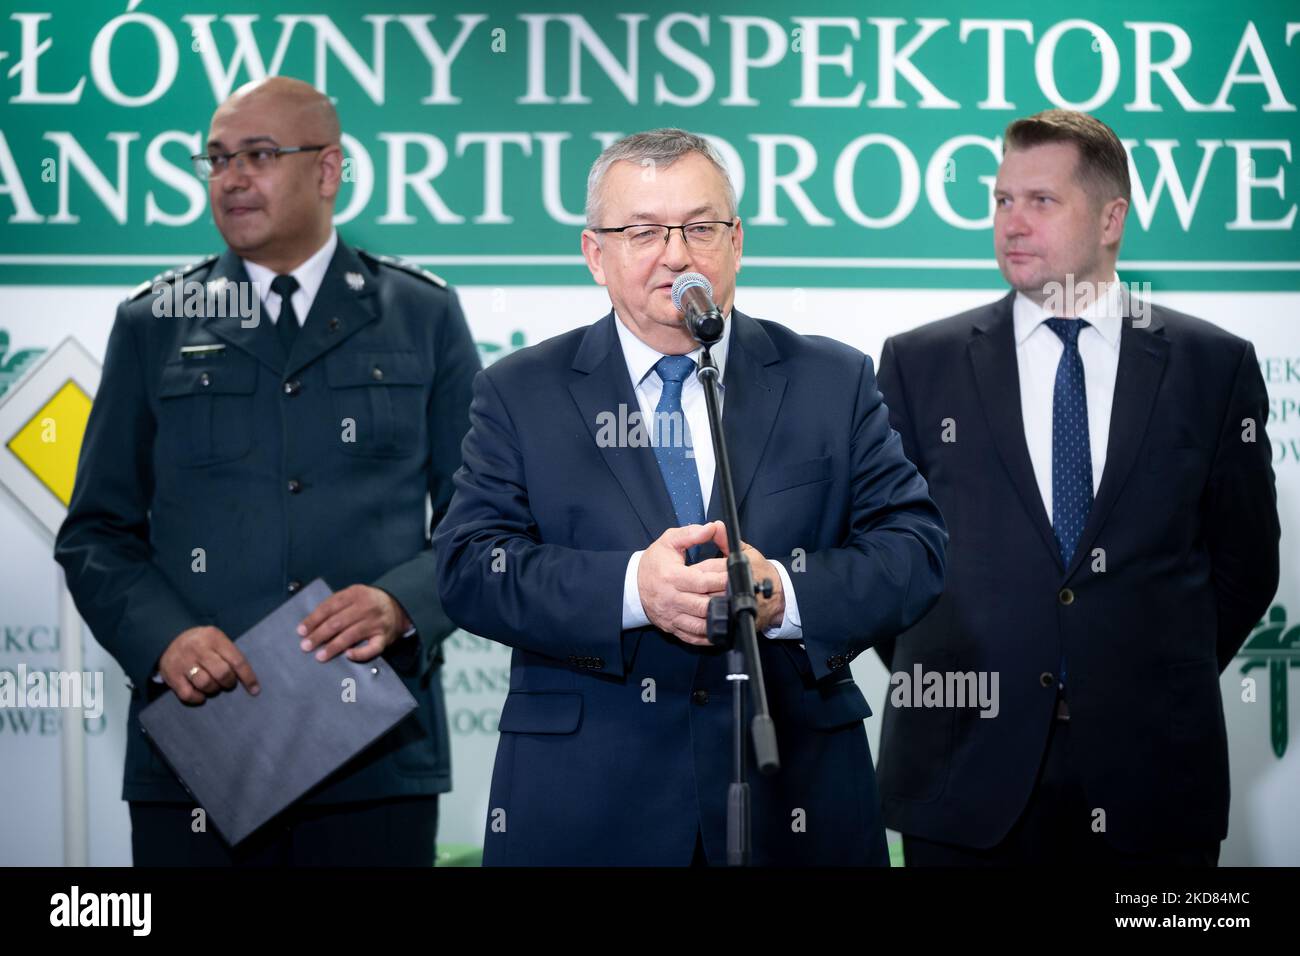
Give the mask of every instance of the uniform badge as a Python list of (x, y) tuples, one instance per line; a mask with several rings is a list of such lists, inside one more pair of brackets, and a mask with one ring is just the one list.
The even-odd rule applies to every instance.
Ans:
[(360, 290), (364, 287), (365, 281), (361, 273), (357, 272), (347, 272), (345, 275), (345, 280), (350, 288), (355, 292)]

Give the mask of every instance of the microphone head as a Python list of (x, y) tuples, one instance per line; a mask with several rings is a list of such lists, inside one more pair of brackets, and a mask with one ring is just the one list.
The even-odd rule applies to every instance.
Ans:
[(712, 302), (713, 292), (712, 285), (706, 277), (699, 273), (689, 272), (681, 275), (674, 281), (671, 292), (673, 304), (681, 312), (685, 311), (682, 301), (682, 296), (689, 288), (697, 287), (702, 289)]

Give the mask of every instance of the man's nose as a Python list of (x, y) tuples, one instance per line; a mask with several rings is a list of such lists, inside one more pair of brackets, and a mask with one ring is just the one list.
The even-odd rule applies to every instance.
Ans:
[(685, 239), (683, 229), (674, 229), (669, 231), (662, 257), (662, 261), (666, 266), (674, 271), (681, 271), (690, 267), (692, 263), (692, 250)]
[(231, 192), (241, 189), (247, 188), (249, 180), (246, 163), (243, 156), (238, 156), (230, 160), (221, 175), (220, 181), (223, 192)]
[(1030, 233), (1030, 225), (1027, 217), (1017, 207), (1013, 206), (1004, 213), (1001, 221), (1000, 228), (1003, 235), (1009, 238), (1022, 236)]

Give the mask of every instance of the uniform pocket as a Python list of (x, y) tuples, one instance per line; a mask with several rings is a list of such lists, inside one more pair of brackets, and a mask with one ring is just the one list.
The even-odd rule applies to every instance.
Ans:
[(161, 458), (184, 467), (199, 467), (242, 458), (251, 451), (253, 436), (253, 404), (258, 372), (255, 362), (230, 358), (212, 363), (172, 363), (164, 366), (159, 391), (158, 445)]
[(432, 378), (415, 352), (359, 351), (327, 355), (325, 362), (326, 380), (331, 393), (336, 422), (343, 436), (341, 445), (345, 453), (364, 457), (399, 458), (418, 452), (425, 421), (425, 384)]

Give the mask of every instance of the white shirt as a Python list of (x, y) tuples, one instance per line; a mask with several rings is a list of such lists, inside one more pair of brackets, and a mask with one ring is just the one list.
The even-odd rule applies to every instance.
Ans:
[[(1052, 422), (1056, 372), (1065, 347), (1059, 336), (1043, 323), (1054, 315), (1019, 292), (1012, 307), (1024, 431), (1033, 470), (1047, 514), (1052, 520)], [(1122, 323), (1122, 288), (1116, 275), (1102, 298), (1080, 313), (1090, 324), (1079, 333), (1077, 343), (1083, 365), (1094, 497), (1099, 487), (1105, 465), (1118, 364)]]
[[(337, 246), (338, 239), (336, 231), (331, 229), (329, 238), (321, 248), (290, 273), (299, 283), (298, 289), (292, 294), (291, 301), (300, 324), (304, 322), (322, 283)], [(277, 274), (266, 267), (245, 259), (243, 263), (249, 277), (262, 296), (263, 308), (273, 324), (277, 322), (281, 307), (281, 298), (279, 294), (271, 291), (271, 285)]]
[[(704, 390), (697, 376), (692, 373), (683, 382), (682, 409), (690, 434), (689, 449), (693, 454), (700, 480), (703, 505), (706, 515), (710, 504), (716, 464)], [(664, 356), (637, 337), (616, 314), (615, 323), (624, 357), (637, 399), (643, 422), (653, 422), (655, 410), (662, 395), (662, 382), (653, 367)], [(643, 550), (632, 554), (625, 575), (622, 627), (626, 630), (650, 624), (641, 602), (637, 576)], [(783, 589), (785, 604), (784, 618), (780, 624), (763, 632), (768, 638), (797, 639), (803, 636), (793, 587), (786, 568), (774, 561)], [(732, 324), (728, 314), (724, 328), (724, 337), (709, 350), (719, 371), (719, 382), (723, 400), (720, 404), (720, 413), (725, 405), (725, 370)], [(689, 354), (698, 367), (704, 350), (701, 345)]]

